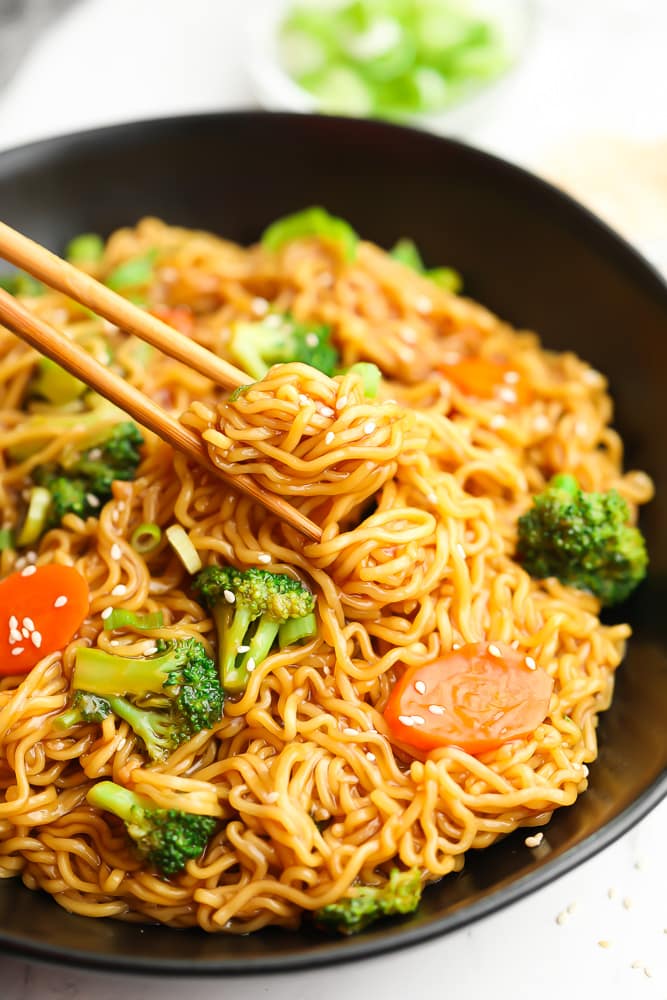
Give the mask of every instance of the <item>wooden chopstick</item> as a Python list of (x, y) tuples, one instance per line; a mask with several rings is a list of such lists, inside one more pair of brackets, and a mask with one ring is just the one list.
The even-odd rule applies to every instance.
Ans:
[(32, 313), (10, 294), (0, 288), (0, 321), (31, 346), (83, 381), (176, 449), (185, 453), (231, 486), (248, 494), (284, 521), (312, 539), (319, 541), (322, 536), (320, 528), (283, 498), (264, 490), (248, 475), (229, 476), (211, 462), (204, 442), (144, 394), (98, 362), (82, 348)]
[(91, 309), (123, 330), (133, 334), (224, 387), (232, 389), (249, 382), (249, 378), (245, 373), (118, 294), (24, 235), (0, 221), (0, 256), (50, 286)]

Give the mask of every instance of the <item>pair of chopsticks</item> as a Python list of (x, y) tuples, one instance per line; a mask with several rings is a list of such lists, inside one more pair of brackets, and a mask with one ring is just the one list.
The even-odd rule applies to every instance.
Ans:
[[(321, 529), (285, 500), (262, 489), (248, 475), (228, 476), (211, 463), (205, 443), (149, 398), (99, 363), (83, 349), (27, 309), (10, 294), (0, 288), (0, 322), (35, 349), (90, 386), (176, 449), (188, 455), (231, 486), (246, 493), (293, 527), (314, 540), (321, 540)], [(243, 372), (145, 311), (141, 309), (19, 232), (0, 221), (0, 257), (87, 307), (125, 331), (136, 336), (226, 388), (233, 389), (248, 382), (248, 378)]]

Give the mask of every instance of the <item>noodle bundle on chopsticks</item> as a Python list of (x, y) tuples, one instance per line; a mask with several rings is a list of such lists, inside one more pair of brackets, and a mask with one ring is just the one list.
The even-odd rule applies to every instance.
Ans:
[[(328, 232), (265, 241), (248, 249), (151, 219), (119, 232), (80, 264), (199, 342), (237, 364), (246, 341), (277, 316), (286, 335), (315, 350), (328, 335), (336, 364), (319, 370), (298, 354), (249, 372), (249, 385), (231, 395), (55, 293), (29, 288), (30, 307), (105, 361), (203, 437), (212, 463), (230, 475), (249, 474), (267, 491), (286, 497), (323, 528), (317, 543), (142, 430), (139, 461), (100, 487), (90, 469), (111, 456), (120, 463), (125, 443), (110, 448), (108, 433), (128, 418), (71, 386), (41, 396), (38, 355), (0, 329), (0, 501), (3, 511), (1, 577), (40, 581), (43, 566), (73, 567), (88, 588), (79, 620), (57, 646), (40, 655), (54, 635), (43, 635), (36, 616), (4, 603), (0, 622), (0, 873), (50, 893), (65, 910), (243, 934), (271, 924), (296, 927), (306, 911), (323, 920), (363, 886), (392, 886), (397, 872), (413, 872), (419, 885), (461, 869), (470, 848), (483, 848), (520, 826), (544, 825), (556, 807), (572, 804), (587, 787), (587, 765), (596, 759), (596, 716), (608, 706), (630, 628), (600, 624), (600, 600), (585, 588), (530, 575), (517, 555), (517, 521), (531, 510), (534, 497), (558, 474), (575, 477), (582, 491), (613, 492), (633, 520), (652, 483), (640, 472), (624, 473), (604, 377), (573, 355), (545, 352), (533, 334), (517, 331), (425, 274), (360, 241), (350, 254)], [(299, 634), (275, 626), (262, 659), (252, 654), (263, 626), (250, 624), (248, 644), (237, 643), (230, 656), (235, 680), (225, 682), (224, 709), (156, 750), (135, 723), (135, 711), (171, 712), (169, 686), (138, 698), (129, 680), (121, 690), (92, 692), (87, 679), (85, 714), (65, 722), (87, 667), (119, 656), (144, 664), (174, 648), (196, 649), (201, 662), (223, 662), (221, 628), (229, 628), (245, 591), (224, 590), (215, 606), (204, 583), (224, 567), (225, 581), (251, 580), (253, 588), (280, 574), (282, 599), (302, 601)], [(111, 781), (155, 809), (185, 813), (201, 833), (204, 845), (175, 870), (90, 790)], [(466, 657), (471, 671), (451, 687), (453, 703), (427, 702)], [(382, 380), (370, 390), (357, 362), (377, 364)], [(517, 684), (519, 707), (503, 708), (502, 693)], [(459, 738), (444, 735), (445, 719), (469, 728)], [(73, 476), (81, 497), (61, 510)], [(50, 503), (37, 530), (38, 500)]]

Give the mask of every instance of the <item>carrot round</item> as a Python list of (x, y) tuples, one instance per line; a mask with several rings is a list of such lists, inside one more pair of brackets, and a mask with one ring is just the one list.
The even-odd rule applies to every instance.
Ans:
[(503, 402), (509, 406), (519, 406), (527, 404), (531, 398), (530, 389), (521, 373), (505, 362), (492, 360), (481, 357), (466, 357), (452, 364), (442, 365), (441, 370), (444, 376), (466, 395), (484, 399), (495, 399)]
[(536, 667), (533, 660), (504, 643), (481, 642), (466, 645), (428, 664), (409, 667), (394, 686), (383, 714), (394, 736), (402, 742), (422, 750), (428, 750), (445, 746), (456, 746), (472, 754), (484, 753), (509, 741), (532, 733), (547, 715), (554, 681), (546, 672)]
[(38, 567), (28, 566), (20, 572), (15, 572), (0, 582), (0, 675), (25, 674), (44, 656), (62, 648), (72, 639), (88, 613), (89, 605), (88, 585), (83, 576), (73, 567), (52, 564)]

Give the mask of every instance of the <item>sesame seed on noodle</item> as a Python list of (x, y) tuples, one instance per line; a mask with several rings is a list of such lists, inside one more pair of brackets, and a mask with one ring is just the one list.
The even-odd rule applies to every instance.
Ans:
[(376, 429), (376, 422), (370, 420), (363, 424), (363, 430), (366, 435), (372, 434)]
[(366, 756), (369, 761), (374, 762), (376, 761), (376, 756), (373, 752), (369, 751), (367, 753), (366, 751)]
[(359, 731), (356, 729), (351, 727), (347, 727), (343, 729), (343, 734), (354, 736), (359, 735)]
[(271, 556), (267, 553), (260, 552), (257, 556), (257, 561), (264, 564), (268, 564), (271, 563)]
[(341, 395), (337, 400), (335, 405), (337, 410), (343, 409), (346, 405), (348, 401), (348, 395)]
[(278, 801), (279, 797), (279, 793), (276, 791), (266, 793), (265, 800), (267, 803), (272, 804)]
[(110, 555), (112, 560), (117, 561), (121, 559), (122, 555), (122, 551), (121, 547), (118, 543), (114, 543), (111, 547), (110, 551)]
[(124, 596), (127, 592), (127, 585), (120, 583), (113, 587), (111, 594), (113, 596)]
[(106, 620), (111, 615), (113, 611), (113, 607), (106, 607), (101, 613), (101, 618), (102, 620)]
[(325, 443), (326, 445), (330, 445), (334, 440), (335, 436), (333, 431), (330, 431), (326, 434), (325, 439)]

